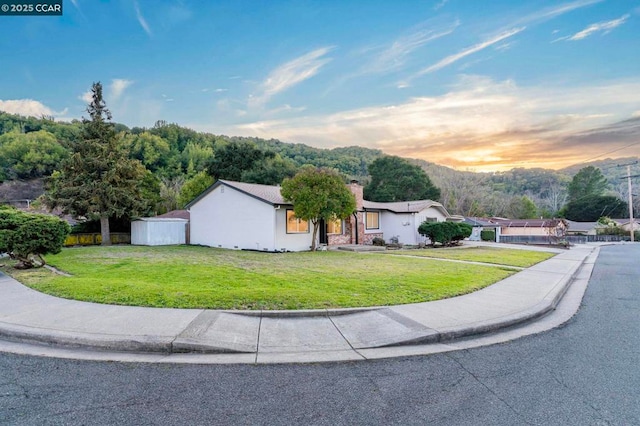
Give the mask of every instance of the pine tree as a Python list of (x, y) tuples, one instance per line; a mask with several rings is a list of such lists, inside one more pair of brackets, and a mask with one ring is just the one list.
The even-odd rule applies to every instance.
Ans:
[(61, 208), (64, 213), (93, 220), (100, 220), (103, 245), (110, 245), (109, 217), (135, 216), (146, 206), (142, 199), (140, 182), (144, 179), (146, 169), (139, 161), (128, 158), (126, 151), (119, 142), (109, 111), (103, 99), (101, 82), (92, 85), (92, 100), (86, 109), (91, 119), (83, 119), (82, 137), (72, 145), (72, 155), (61, 163), (60, 170), (54, 172), (48, 184), (48, 190), (45, 196), (45, 203), (51, 208)]

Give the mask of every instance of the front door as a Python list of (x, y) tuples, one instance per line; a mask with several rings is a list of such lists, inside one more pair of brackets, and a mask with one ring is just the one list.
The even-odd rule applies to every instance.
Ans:
[(325, 221), (324, 220), (320, 220), (319, 225), (319, 244), (328, 244), (327, 230), (327, 226)]

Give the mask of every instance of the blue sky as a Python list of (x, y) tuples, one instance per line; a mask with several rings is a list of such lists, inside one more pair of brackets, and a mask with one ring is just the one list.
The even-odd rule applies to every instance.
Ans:
[(294, 1), (64, 0), (63, 17), (0, 17), (0, 65), (0, 110), (28, 115), (50, 114), (63, 121), (85, 116), (87, 92), (94, 81), (102, 81), (114, 120), (130, 126), (152, 127), (158, 119), (217, 134), (273, 138), (325, 148), (356, 145), (381, 149), (390, 154), (419, 158), (461, 169), (483, 171), (525, 167), (559, 167), (594, 158), (640, 155), (640, 0), (517, 1), (513, 0)]

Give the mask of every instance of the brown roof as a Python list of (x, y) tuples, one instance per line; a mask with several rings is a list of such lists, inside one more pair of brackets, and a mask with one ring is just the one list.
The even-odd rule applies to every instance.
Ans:
[(366, 209), (370, 209), (387, 210), (396, 213), (416, 213), (430, 207), (436, 207), (444, 209), (443, 205), (437, 202), (430, 200), (420, 200), (405, 202), (374, 202), (363, 200), (363, 207)]
[(526, 219), (516, 220), (499, 218), (491, 218), (491, 222), (498, 224), (503, 227), (557, 227), (559, 223), (564, 221), (561, 219)]
[[(228, 186), (262, 201), (275, 205), (292, 205), (292, 203), (285, 200), (282, 196), (280, 191), (282, 187), (278, 186), (240, 182), (220, 179), (186, 206), (189, 208), (196, 203), (214, 189), (221, 185)], [(421, 200), (406, 202), (396, 202), (388, 203), (372, 202), (364, 200), (363, 205), (364, 209), (370, 209), (387, 210), (396, 213), (414, 213), (419, 212), (429, 207), (436, 207), (446, 211), (441, 203), (430, 200)]]
[(217, 181), (259, 199), (275, 205), (280, 204), (292, 204), (289, 202), (285, 201), (280, 192), (281, 188), (280, 186), (266, 185), (233, 181), (225, 180), (221, 180)]
[(266, 185), (225, 180), (218, 180), (187, 205), (186, 208), (190, 208), (206, 196), (218, 186), (223, 185), (230, 187), (259, 200), (273, 205), (277, 205), (281, 204), (286, 205), (293, 205), (289, 202), (285, 201), (280, 192), (280, 186)]
[(189, 220), (190, 218), (190, 212), (186, 210), (174, 210), (155, 217), (159, 218), (174, 218), (185, 219)]

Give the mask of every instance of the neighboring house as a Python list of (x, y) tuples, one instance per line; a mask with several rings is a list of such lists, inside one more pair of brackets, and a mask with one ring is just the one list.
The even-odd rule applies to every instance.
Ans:
[(481, 232), (486, 230), (495, 232), (495, 237), (498, 242), (499, 239), (500, 226), (487, 218), (473, 217), (465, 217), (464, 222), (472, 226), (472, 233), (468, 240), (473, 241), (481, 241)]
[(569, 235), (596, 235), (598, 229), (604, 226), (596, 222), (578, 222), (574, 221), (566, 220), (568, 228), (567, 227), (566, 234)]
[(535, 236), (560, 237), (566, 235), (567, 223), (565, 219), (530, 219), (516, 220), (501, 218), (491, 218), (490, 221), (500, 226), (500, 232), (501, 236)]
[(632, 229), (635, 231), (640, 230), (640, 220), (635, 218), (634, 218), (632, 223), (629, 218), (625, 218), (623, 219), (610, 219), (613, 221), (617, 224), (617, 226), (625, 230), (625, 231), (629, 231)]
[(418, 233), (418, 227), (424, 222), (464, 221), (462, 217), (450, 215), (443, 205), (431, 200), (422, 200), (406, 202), (392, 202), (386, 203), (366, 201), (363, 204), (365, 219), (365, 236), (364, 241), (368, 244), (375, 237), (384, 238), (388, 243), (391, 239), (403, 244), (416, 245), (420, 243), (425, 243), (429, 240)]
[[(310, 250), (313, 224), (295, 217), (292, 203), (285, 201), (280, 192), (280, 187), (223, 180), (219, 180), (186, 206), (190, 213), (190, 243), (222, 248), (267, 251), (299, 251)], [(329, 245), (371, 244), (374, 237), (381, 237), (388, 241), (392, 237), (398, 237), (399, 243), (416, 244), (424, 239), (417, 234), (417, 228), (423, 220), (445, 221), (463, 219), (449, 214), (440, 203), (426, 200), (406, 203), (374, 203), (363, 200), (363, 188), (355, 180), (348, 186), (356, 198), (356, 212), (346, 219), (320, 223), (318, 243)]]

